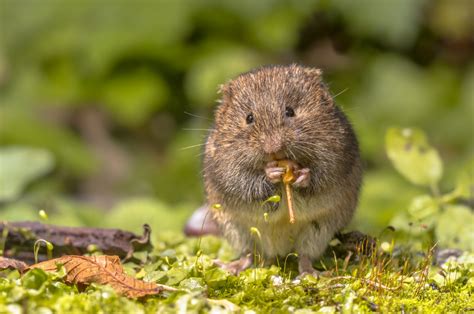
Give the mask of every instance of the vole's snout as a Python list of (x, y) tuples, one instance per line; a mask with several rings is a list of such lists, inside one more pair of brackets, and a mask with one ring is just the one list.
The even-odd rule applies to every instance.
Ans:
[(286, 158), (284, 143), (283, 142), (281, 136), (277, 135), (272, 135), (264, 137), (262, 143), (262, 147), (263, 151), (267, 157), (271, 160), (277, 160)]

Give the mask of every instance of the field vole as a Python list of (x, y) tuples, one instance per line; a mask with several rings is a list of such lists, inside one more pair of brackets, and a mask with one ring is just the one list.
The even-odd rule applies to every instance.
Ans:
[[(268, 260), (294, 252), (299, 256), (299, 273), (313, 273), (312, 261), (321, 256), (334, 234), (349, 223), (357, 204), (362, 174), (357, 140), (352, 128), (345, 115), (336, 106), (327, 88), (322, 81), (321, 70), (296, 65), (264, 67), (242, 74), (221, 87), (222, 100), (215, 113), (215, 125), (210, 132), (205, 146), (203, 174), (209, 207), (221, 204), (211, 211), (223, 234), (241, 254), (241, 258), (227, 265), (228, 269), (236, 273), (250, 266), (255, 244), (259, 253)], [(273, 195), (283, 195), (282, 177), (285, 171), (279, 164), (279, 160), (289, 160), (294, 166), (295, 181), (291, 185), (296, 222), (290, 224), (287, 205), (283, 200), (278, 203), (264, 202)], [(251, 233), (251, 227), (258, 228), (260, 239)]]

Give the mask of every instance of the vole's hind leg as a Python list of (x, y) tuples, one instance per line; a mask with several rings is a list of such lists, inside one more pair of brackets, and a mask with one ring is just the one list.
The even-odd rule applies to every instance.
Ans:
[(315, 277), (319, 277), (320, 273), (320, 272), (313, 268), (312, 263), (312, 259), (307, 255), (302, 254), (299, 257), (298, 263), (299, 277), (303, 277), (308, 274), (311, 275)]
[(249, 254), (242, 255), (240, 258), (234, 261), (227, 263), (222, 262), (217, 260), (213, 263), (223, 269), (228, 271), (235, 275), (237, 275), (251, 266), (253, 262), (253, 254), (249, 253)]
[(265, 173), (269, 180), (273, 183), (277, 183), (281, 182), (283, 174), (284, 174), (285, 170), (283, 167), (278, 167), (278, 162), (276, 161), (271, 161), (266, 164), (265, 169)]
[(334, 232), (330, 225), (323, 223), (311, 222), (301, 231), (299, 236), (296, 241), (296, 250), (298, 254), (299, 262), (299, 268), (300, 276), (307, 274), (311, 274), (315, 276), (320, 274), (312, 267), (312, 262), (320, 257), (324, 252), (329, 242), (333, 236)]

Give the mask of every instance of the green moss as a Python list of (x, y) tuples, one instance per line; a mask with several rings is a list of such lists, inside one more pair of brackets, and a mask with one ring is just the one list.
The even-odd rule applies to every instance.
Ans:
[(109, 287), (92, 285), (81, 292), (77, 287), (64, 285), (58, 275), (45, 273), (37, 269), (29, 272), (20, 279), (17, 271), (3, 271), (0, 275), (0, 313), (9, 312), (47, 313), (51, 311), (58, 313), (95, 313), (99, 312), (116, 313), (153, 313), (157, 311), (174, 312), (179, 310), (189, 312), (221, 310), (241, 312), (247, 310), (278, 313), (295, 312), (301, 313), (312, 312), (330, 313), (335, 312), (368, 312), (372, 311), (389, 312), (463, 312), (473, 308), (472, 295), (474, 291), (474, 254), (465, 252), (460, 258), (450, 260), (441, 266), (432, 266), (430, 254), (411, 253), (397, 246), (395, 250), (404, 254), (376, 252), (369, 257), (361, 255), (356, 261), (345, 264), (343, 259), (325, 258), (323, 262), (328, 271), (319, 279), (309, 276), (300, 279), (296, 277), (294, 259), (288, 259), (285, 273), (282, 265), (248, 269), (236, 277), (213, 265), (213, 258), (228, 260), (233, 254), (226, 242), (214, 237), (204, 237), (200, 239), (189, 239), (168, 234), (155, 241), (155, 250), (148, 255), (144, 266), (127, 262), (126, 269), (148, 281), (153, 281), (177, 287), (181, 291), (135, 300), (119, 296)]

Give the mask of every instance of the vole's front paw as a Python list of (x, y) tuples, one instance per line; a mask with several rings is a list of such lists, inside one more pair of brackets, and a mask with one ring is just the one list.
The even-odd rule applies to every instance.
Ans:
[(278, 183), (282, 181), (282, 177), (286, 170), (282, 167), (278, 167), (278, 162), (276, 161), (271, 161), (266, 164), (265, 169), (265, 173), (267, 177), (270, 181), (272, 183)]
[(292, 185), (295, 187), (300, 188), (304, 188), (309, 186), (310, 182), (310, 169), (308, 168), (302, 168), (304, 169), (299, 169), (294, 171), (294, 173), (297, 179), (296, 180)]

